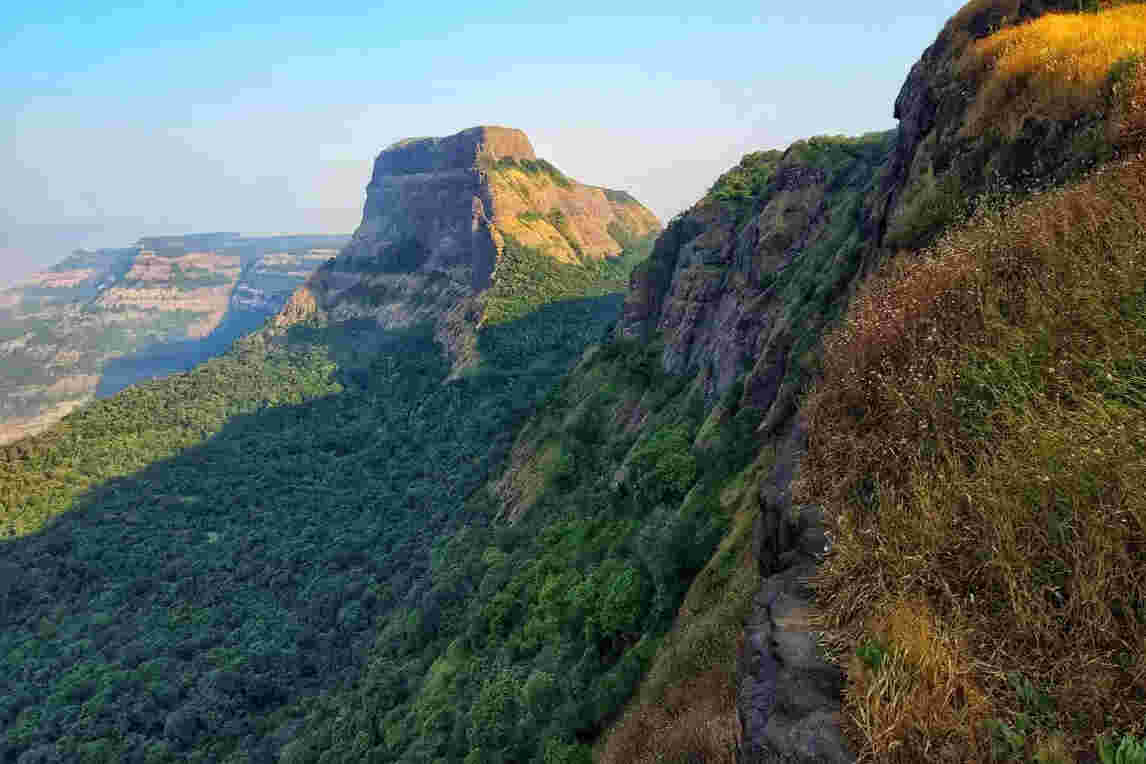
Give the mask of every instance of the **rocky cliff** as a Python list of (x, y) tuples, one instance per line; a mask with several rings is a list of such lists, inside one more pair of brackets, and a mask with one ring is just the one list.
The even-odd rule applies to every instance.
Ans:
[(754, 552), (763, 582), (745, 633), (738, 700), (744, 761), (844, 761), (850, 758), (837, 732), (823, 722), (838, 711), (839, 672), (816, 656), (806, 617), (811, 595), (800, 580), (813, 572), (824, 542), (815, 507), (792, 507), (789, 484), (798, 467), (803, 433), (795, 421), (799, 397), (818, 373), (822, 331), (841, 315), (860, 281), (898, 252), (922, 249), (976, 208), (1051, 188), (1141, 146), (1141, 117), (1126, 86), (1144, 41), (1126, 43), (1093, 73), (1075, 75), (1071, 89), (1060, 81), (1079, 58), (1068, 33), (1033, 56), (1022, 57), (1024, 40), (998, 36), (1050, 11), (1078, 11), (1075, 0), (974, 0), (953, 17), (911, 71), (893, 106), (898, 130), (856, 139), (818, 138), (799, 142), (784, 151), (752, 154), (718, 180), (701, 201), (668, 224), (649, 261), (634, 272), (619, 332), (623, 337), (663, 338), (662, 365), (667, 372), (699, 375), (710, 402), (735, 387), (741, 407), (761, 410), (760, 437), (778, 450), (774, 469), (761, 485)]
[(376, 159), (360, 226), (337, 260), (320, 269), (293, 298), (278, 320), (283, 327), (304, 319), (337, 321), (370, 317), (382, 328), (402, 328), (432, 322), (455, 355), (461, 352), (456, 338), (466, 333), (459, 324), (480, 324), (487, 316), (481, 294), (518, 276), (509, 265), (505, 252), (525, 249), (565, 265), (589, 266), (621, 255), (629, 244), (660, 230), (656, 217), (627, 194), (582, 184), (568, 178), (548, 162), (537, 158), (524, 132), (502, 127), (475, 127), (445, 138), (404, 139), (381, 152)]

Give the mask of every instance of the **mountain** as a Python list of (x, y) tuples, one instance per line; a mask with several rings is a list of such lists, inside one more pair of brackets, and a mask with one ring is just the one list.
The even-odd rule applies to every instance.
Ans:
[(95, 397), (105, 397), (133, 383), (187, 368), (225, 351), (231, 342), (279, 311), (293, 291), (317, 266), (337, 253), (348, 236), (290, 236), (251, 238), (229, 233), (143, 238), (132, 248), (80, 250), (46, 272), (31, 276), (0, 292), (0, 443), (12, 441), (45, 428)]
[(523, 132), (503, 127), (476, 127), (445, 138), (416, 138), (398, 142), (377, 155), (367, 193), (362, 224), (334, 262), (321, 268), (294, 297), (277, 322), (282, 327), (301, 320), (338, 321), (368, 318), (384, 329), (398, 329), (429, 322), (457, 365), (472, 361), (475, 328), (515, 319), (573, 287), (572, 281), (592, 279), (661, 228), (658, 219), (628, 194), (577, 183), (537, 156)]
[[(589, 233), (563, 234), (573, 209), (540, 194), (583, 188), (537, 162), (517, 132), (481, 128), (449, 138), (401, 142), (379, 156), (362, 225), (345, 250), (298, 289), (275, 320), (196, 370), (123, 390), (0, 452), (0, 515), (9, 533), (0, 575), (0, 714), (6, 760), (615, 762), (1094, 761), (1134, 760), (1143, 751), (1146, 534), (1146, 302), (1144, 125), (1146, 18), (1142, 4), (975, 0), (954, 16), (911, 72), (894, 106), (898, 130), (855, 138), (819, 137), (747, 156), (651, 242), (599, 224), (621, 250), (589, 250)], [(531, 208), (497, 215), (499, 188), (529, 181)]]

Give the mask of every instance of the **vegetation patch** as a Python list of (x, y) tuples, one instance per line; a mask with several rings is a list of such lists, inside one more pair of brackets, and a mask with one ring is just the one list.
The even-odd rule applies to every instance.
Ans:
[[(720, 488), (744, 465), (742, 452), (694, 453), (691, 444), (703, 417), (703, 400), (689, 380), (668, 377), (659, 369), (659, 347), (612, 341), (600, 347), (550, 393), (522, 433), (517, 446), (543, 455), (528, 464), (543, 472), (535, 503), (510, 526), (492, 521), (502, 507), (483, 489), (467, 502), (465, 527), (439, 536), (430, 555), (431, 577), (425, 584), (440, 608), (440, 616), (420, 605), (381, 631), (369, 667), (353, 685), (307, 705), (306, 736), (292, 745), (287, 761), (317, 761), (320, 753), (342, 759), (366, 754), (388, 760), (521, 761), (555, 756), (558, 761), (590, 762), (590, 742), (617, 716), (657, 653), (692, 578), (709, 564), (728, 527), (733, 509), (719, 501)], [(723, 564), (729, 554), (739, 560), (751, 527), (740, 523), (737, 544), (712, 564), (714, 578), (705, 592), (706, 608), (721, 608), (718, 594), (737, 566)], [(616, 407), (642, 399), (652, 413), (644, 429), (632, 434), (612, 415)], [(698, 628), (686, 651), (700, 659), (701, 646), (730, 635), (732, 616)], [(662, 461), (672, 465), (670, 488), (649, 490)], [(752, 437), (748, 420), (727, 443)], [(648, 461), (642, 457), (654, 452), (664, 458)], [(627, 463), (626, 477), (618, 478), (618, 468)]]
[[(559, 262), (539, 249), (523, 244), (510, 234), (503, 233), (503, 247), (499, 256), (491, 288), (482, 296), (485, 303), (484, 326), (496, 326), (523, 317), (542, 305), (563, 299), (622, 292), (627, 285), (632, 268), (647, 257), (656, 234), (634, 239), (619, 257), (573, 264)], [(564, 218), (550, 214), (549, 221), (564, 224)]]
[(530, 175), (547, 177), (559, 187), (565, 189), (572, 189), (575, 183), (566, 176), (550, 162), (544, 159), (520, 159), (512, 157), (504, 157), (487, 165), (491, 168), (501, 171), (515, 169)]
[(639, 205), (640, 203), (630, 194), (622, 190), (618, 190), (603, 188), (601, 190), (605, 195), (607, 200), (613, 203)]
[(979, 134), (988, 127), (1001, 128), (1007, 136), (1014, 137), (1029, 118), (1063, 121), (1104, 110), (1115, 90), (1134, 91), (1141, 98), (1143, 74), (1135, 64), (1146, 52), (1146, 19), (1141, 4), (1134, 3), (1087, 13), (1048, 13), (1030, 22), (1002, 30), (970, 45), (957, 63), (959, 73), (978, 82), (978, 91), (965, 124), (968, 134)]
[(773, 150), (750, 153), (744, 156), (738, 165), (720, 176), (704, 197), (728, 208), (738, 221), (742, 221), (752, 210), (757, 201), (763, 197), (782, 157), (782, 152)]
[[(694, 579), (638, 692), (597, 748), (597, 760), (604, 764), (671, 761), (734, 762), (739, 722), (736, 709), (737, 655), (744, 623), (759, 585), (758, 567), (752, 551), (752, 529), (759, 502), (756, 487), (771, 466), (770, 451), (764, 448), (753, 463), (724, 483), (720, 491), (720, 504), (732, 514), (729, 529), (709, 561)], [(733, 411), (713, 412), (704, 428), (715, 442), (726, 436), (754, 442), (731, 426)]]

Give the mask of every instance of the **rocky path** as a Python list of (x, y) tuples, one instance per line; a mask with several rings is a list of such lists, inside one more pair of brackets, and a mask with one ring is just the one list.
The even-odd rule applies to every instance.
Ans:
[(810, 621), (812, 594), (805, 582), (813, 574), (827, 544), (818, 506), (792, 505), (790, 485), (806, 435), (798, 424), (792, 424), (778, 442), (776, 465), (761, 492), (761, 511), (756, 521), (754, 542), (763, 580), (745, 627), (745, 637), (739, 660), (738, 711), (744, 735), (738, 759), (743, 764), (842, 764), (856, 761), (840, 730), (840, 709), (843, 678), (841, 670), (826, 661), (817, 645)]

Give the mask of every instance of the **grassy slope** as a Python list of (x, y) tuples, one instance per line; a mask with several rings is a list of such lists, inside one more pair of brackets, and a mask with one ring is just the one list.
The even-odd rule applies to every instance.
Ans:
[(1146, 359), (1146, 252), (1140, 234), (1146, 222), (1146, 167), (1139, 161), (1112, 167), (1065, 191), (1049, 193), (1000, 214), (983, 213), (966, 227), (947, 235), (925, 259), (900, 260), (864, 288), (842, 327), (827, 339), (826, 376), (805, 407), (811, 426), (803, 498), (824, 503), (835, 535), (834, 553), (818, 585), (838, 647), (861, 651), (852, 665), (848, 700), (862, 744), (886, 760), (911, 760), (927, 749), (947, 751), (941, 761), (994, 754), (1005, 760), (1094, 749), (1096, 735), (1113, 731), (1141, 733), (1146, 706), (1146, 610), (1146, 558)]
[[(804, 406), (811, 428), (800, 499), (822, 503), (835, 537), (834, 551), (817, 584), (833, 647), (850, 668), (846, 705), (856, 743), (878, 761), (1072, 761), (1129, 733), (1142, 735), (1146, 705), (1146, 577), (1146, 470), (1146, 292), (1146, 262), (1141, 233), (1146, 221), (1146, 168), (1137, 160), (1107, 168), (1069, 188), (981, 212), (922, 256), (905, 255), (864, 286), (842, 325), (826, 339), (825, 376)], [(1013, 109), (1037, 111), (1100, 107), (1117, 83), (1110, 140), (1125, 147), (1140, 139), (1142, 74), (1132, 55), (1144, 45), (1141, 4), (1095, 14), (1049, 16), (977, 43), (963, 65), (978, 65), (977, 56), (994, 57), (982, 100), (1008, 91)], [(1036, 43), (1055, 53), (1036, 59), (1028, 54)], [(1079, 88), (1055, 89), (1062, 76)]]

